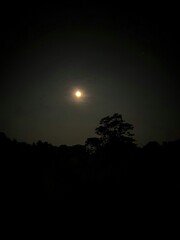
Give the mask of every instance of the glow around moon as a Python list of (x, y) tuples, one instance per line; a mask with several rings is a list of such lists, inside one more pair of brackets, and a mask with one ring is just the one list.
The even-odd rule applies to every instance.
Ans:
[(85, 91), (83, 90), (85, 89), (78, 88), (74, 88), (71, 93), (71, 100), (74, 102), (79, 103), (83, 103), (87, 101), (87, 95)]
[(78, 98), (82, 97), (82, 92), (78, 90), (75, 92), (75, 96)]

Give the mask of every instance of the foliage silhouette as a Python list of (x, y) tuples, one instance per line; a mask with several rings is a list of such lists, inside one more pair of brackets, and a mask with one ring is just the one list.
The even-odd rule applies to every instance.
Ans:
[(0, 133), (1, 170), (3, 178), (3, 185), (6, 193), (3, 195), (11, 199), (25, 199), (38, 200), (43, 201), (43, 199), (56, 199), (63, 204), (71, 204), (73, 198), (73, 203), (92, 202), (111, 202), (117, 201), (117, 203), (130, 201), (135, 195), (138, 198), (148, 196), (159, 196), (167, 191), (175, 192), (178, 187), (179, 168), (178, 168), (180, 156), (180, 140), (160, 144), (156, 142), (151, 142), (141, 148), (134, 144), (134, 140), (132, 132), (133, 126), (123, 120), (121, 114), (116, 114), (103, 118), (100, 122), (100, 126), (96, 128), (97, 138), (88, 138), (84, 146), (80, 145), (70, 146), (62, 145), (58, 147), (45, 142), (39, 141), (31, 145), (13, 140), (13, 141), (6, 137), (5, 133)]
[(95, 129), (95, 132), (99, 137), (88, 138), (85, 143), (86, 148), (89, 153), (92, 154), (98, 153), (101, 150), (105, 151), (109, 149), (110, 151), (110, 149), (115, 152), (116, 148), (120, 148), (121, 146), (121, 150), (122, 150), (133, 145), (135, 141), (133, 137), (134, 135), (131, 131), (134, 129), (133, 125), (124, 121), (121, 114), (116, 113), (111, 116), (108, 116), (100, 120), (100, 126)]
[(99, 148), (101, 144), (101, 142), (99, 138), (93, 137), (95, 138), (88, 138), (85, 143), (86, 149), (90, 154), (95, 154)]
[(101, 119), (100, 124), (100, 126), (95, 130), (96, 134), (100, 136), (101, 144), (104, 145), (105, 145), (111, 142), (117, 142), (125, 144), (127, 143), (131, 143), (135, 141), (133, 138), (134, 134), (130, 132), (134, 129), (133, 125), (124, 121), (121, 114), (115, 113), (114, 115), (105, 117), (106, 118)]

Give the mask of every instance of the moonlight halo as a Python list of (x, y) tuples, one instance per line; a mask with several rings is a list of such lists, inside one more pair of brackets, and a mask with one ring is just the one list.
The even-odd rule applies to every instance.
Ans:
[(71, 93), (71, 95), (73, 102), (78, 102), (76, 103), (84, 102), (86, 98), (86, 95), (84, 89), (77, 87), (78, 88), (74, 88)]
[(82, 97), (82, 92), (79, 90), (78, 89), (75, 93), (76, 97), (78, 98)]

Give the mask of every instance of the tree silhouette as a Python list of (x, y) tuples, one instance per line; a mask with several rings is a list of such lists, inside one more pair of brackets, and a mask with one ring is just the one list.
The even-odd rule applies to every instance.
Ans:
[(115, 115), (104, 117), (106, 118), (101, 119), (99, 127), (95, 129), (96, 134), (100, 136), (100, 140), (102, 145), (104, 146), (110, 143), (116, 144), (114, 143), (123, 144), (131, 144), (135, 141), (133, 138), (134, 134), (130, 132), (134, 129), (132, 128), (134, 128), (132, 124), (126, 122), (122, 119), (122, 115), (117, 113), (113, 114)]
[(92, 138), (88, 138), (85, 143), (85, 145), (87, 152), (90, 152), (88, 153), (92, 154), (96, 153), (98, 149), (100, 146), (100, 142), (99, 138), (94, 137)]

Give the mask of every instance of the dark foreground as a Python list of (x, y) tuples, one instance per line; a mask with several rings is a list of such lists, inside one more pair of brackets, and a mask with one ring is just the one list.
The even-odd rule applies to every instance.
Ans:
[(120, 209), (125, 212), (139, 209), (150, 212), (155, 208), (160, 210), (167, 209), (167, 203), (176, 202), (179, 190), (179, 178), (180, 142), (178, 141), (160, 145), (156, 143), (149, 143), (143, 148), (134, 147), (130, 149), (118, 149), (118, 152), (113, 152), (107, 149), (95, 154), (91, 154), (87, 153), (85, 147), (80, 145), (69, 147), (65, 146), (55, 147), (47, 143), (37, 142), (39, 143), (31, 145), (9, 140), (5, 135), (1, 134), (1, 165), (2, 187), (2, 200), (11, 207), (24, 206), (25, 211), (35, 205), (40, 207), (38, 208), (62, 209), (62, 211), (73, 210), (78, 210), (88, 211), (95, 208), (104, 210), (105, 212), (109, 210), (116, 211)]

